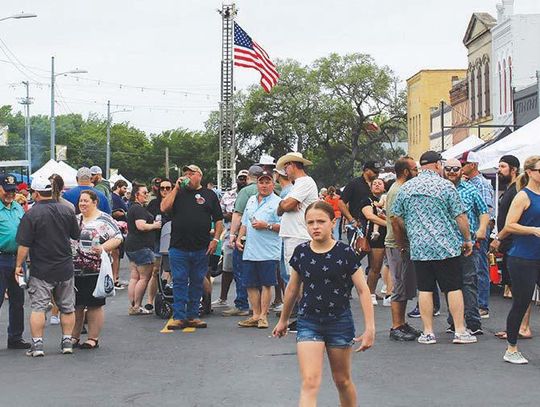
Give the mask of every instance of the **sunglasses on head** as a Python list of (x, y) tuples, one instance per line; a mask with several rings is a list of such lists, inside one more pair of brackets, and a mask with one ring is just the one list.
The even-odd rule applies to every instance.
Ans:
[(172, 189), (172, 187), (170, 186), (160, 186), (160, 190), (166, 190), (168, 191)]
[(450, 172), (456, 173), (460, 171), (461, 169), (461, 167), (457, 166), (445, 166), (444, 169), (445, 171)]

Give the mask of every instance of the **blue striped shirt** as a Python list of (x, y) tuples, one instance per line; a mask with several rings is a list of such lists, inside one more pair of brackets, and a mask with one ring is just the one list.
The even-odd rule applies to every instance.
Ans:
[(490, 219), (494, 219), (494, 201), (495, 193), (490, 181), (480, 174), (470, 179), (469, 183), (476, 187), (480, 195), (488, 207), (488, 212), (490, 216)]

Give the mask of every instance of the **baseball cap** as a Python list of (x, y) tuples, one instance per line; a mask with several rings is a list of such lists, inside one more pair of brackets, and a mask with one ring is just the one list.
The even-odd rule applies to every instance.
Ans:
[(240, 170), (236, 177), (237, 179), (244, 176), (247, 177), (249, 174), (248, 170), (242, 169), (244, 170)]
[(79, 180), (90, 180), (92, 175), (92, 174), (91, 170), (87, 167), (82, 167), (78, 169), (76, 177)]
[(459, 159), (458, 157), (459, 160), (462, 164), (463, 165), (467, 163), (477, 163), (479, 162), (477, 158), (475, 157), (474, 153), (469, 152), (471, 151), (467, 151), (463, 153)]
[(15, 177), (11, 175), (7, 174), (3, 174), (1, 175), (0, 176), (0, 184), (6, 193), (7, 192), (11, 192), (16, 191), (17, 187)]
[(272, 172), (268, 171), (263, 171), (258, 175), (257, 180), (259, 180), (263, 178), (271, 178), (269, 179), (273, 180), (273, 176)]
[(202, 170), (197, 165), (191, 164), (183, 167), (182, 170), (184, 172), (189, 170), (190, 171), (197, 172), (203, 175)]
[(420, 164), (421, 166), (429, 164), (438, 162), (438, 161), (442, 160), (442, 158), (441, 154), (435, 151), (430, 150), (423, 153), (420, 158)]
[(259, 178), (258, 177), (263, 171), (263, 170), (260, 166), (256, 165), (252, 165), (248, 170), (249, 176), (255, 177)]
[(377, 162), (373, 161), (368, 161), (364, 164), (363, 169), (364, 170), (370, 169), (374, 172), (378, 173), (381, 171), (381, 167), (380, 166)]
[(505, 155), (500, 158), (499, 162), (504, 162), (510, 166), (516, 168), (520, 168), (520, 162), (518, 158), (512, 155)]
[(91, 174), (93, 175), (102, 174), (102, 169), (98, 166), (92, 166), (90, 169)]
[(34, 177), (31, 184), (31, 189), (35, 191), (41, 192), (45, 192), (53, 190), (52, 189), (51, 183), (48, 179), (41, 177), (37, 176), (39, 177)]
[(19, 191), (28, 190), (29, 188), (28, 189), (28, 184), (24, 182), (22, 182), (17, 185), (17, 191)]
[(284, 169), (279, 169), (275, 168), (272, 170), (281, 176), (284, 177), (288, 177)]

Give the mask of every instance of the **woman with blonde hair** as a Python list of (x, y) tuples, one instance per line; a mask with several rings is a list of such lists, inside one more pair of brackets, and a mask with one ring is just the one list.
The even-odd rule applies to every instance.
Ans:
[(513, 235), (513, 242), (508, 254), (508, 267), (512, 282), (513, 303), (507, 318), (507, 335), (508, 347), (502, 359), (513, 364), (527, 364), (528, 360), (518, 351), (517, 342), (521, 322), (530, 304), (536, 285), (540, 285), (540, 156), (531, 156), (524, 162), (524, 173), (520, 175), (516, 182), (518, 192), (511, 205), (506, 220), (505, 230)]

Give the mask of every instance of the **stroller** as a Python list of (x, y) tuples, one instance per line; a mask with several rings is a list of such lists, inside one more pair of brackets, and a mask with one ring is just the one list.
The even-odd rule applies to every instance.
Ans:
[[(173, 294), (172, 279), (170, 282), (163, 278), (163, 273), (170, 273), (171, 271), (169, 258), (168, 254), (171, 236), (172, 226), (172, 222), (169, 221), (163, 225), (161, 232), (160, 243), (160, 247), (159, 251), (162, 256), (158, 276), (158, 291), (155, 297), (154, 304), (155, 315), (163, 319), (167, 319), (171, 318), (173, 312), (172, 305), (174, 301)], [(222, 261), (221, 250), (218, 250), (216, 254), (209, 256), (208, 270), (211, 277), (216, 277), (222, 273)], [(208, 314), (212, 312), (211, 305), (211, 293), (209, 294), (203, 294), (201, 301), (200, 314)]]

